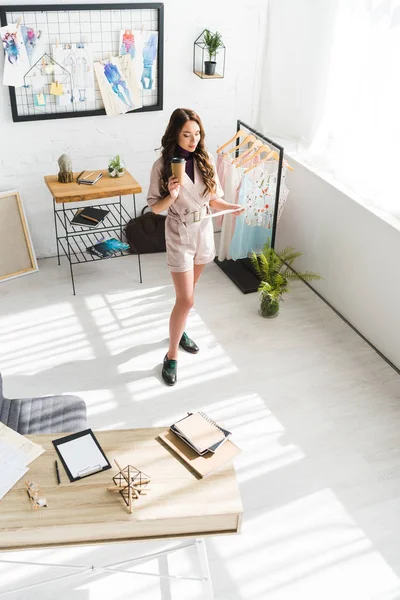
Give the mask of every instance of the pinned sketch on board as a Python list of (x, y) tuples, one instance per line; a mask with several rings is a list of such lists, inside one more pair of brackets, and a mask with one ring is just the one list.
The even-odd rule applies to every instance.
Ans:
[(111, 57), (107, 62), (98, 62), (94, 63), (95, 72), (107, 115), (113, 115), (122, 114), (142, 107), (139, 87), (135, 75), (133, 62), (129, 55), (117, 57)]
[(127, 29), (129, 30), (124, 30), (120, 32), (120, 48), (119, 52), (121, 56), (128, 55), (133, 59), (135, 58), (136, 54), (135, 40), (135, 36), (131, 29)]
[(30, 66), (28, 56), (20, 27), (16, 24), (12, 24), (0, 28), (0, 34), (5, 54), (3, 81), (3, 85), (17, 87), (21, 87), (24, 82), (24, 76)]
[(125, 30), (120, 31), (120, 52), (121, 56), (130, 56), (134, 64), (134, 68), (140, 88), (151, 90), (154, 83), (157, 59), (158, 35), (158, 31)]
[[(70, 82), (70, 86), (64, 86), (62, 94), (59, 95), (58, 102), (61, 105), (67, 105), (73, 103), (81, 103), (85, 102), (94, 103), (95, 96), (94, 89), (94, 79), (93, 62), (90, 44), (78, 43), (76, 44), (57, 44), (52, 46), (52, 55), (54, 60), (65, 69), (67, 70), (71, 77)], [(55, 67), (54, 78), (56, 79), (60, 72), (60, 67)]]
[(36, 30), (32, 27), (24, 25), (21, 25), (22, 36), (26, 50), (29, 62), (31, 66), (38, 60), (39, 60), (45, 51), (44, 36), (42, 31)]

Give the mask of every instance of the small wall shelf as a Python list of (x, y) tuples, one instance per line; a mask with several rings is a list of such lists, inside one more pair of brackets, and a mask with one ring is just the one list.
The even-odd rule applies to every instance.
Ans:
[(193, 71), (200, 79), (220, 79), (224, 78), (225, 68), (225, 53), (226, 49), (224, 45), (220, 46), (214, 59), (215, 65), (215, 72), (212, 74), (208, 74), (205, 63), (209, 60), (209, 55), (207, 47), (204, 40), (204, 36), (207, 31), (206, 28), (194, 42), (193, 63)]
[(195, 74), (199, 77), (203, 79), (220, 79), (224, 77), (223, 75), (216, 73), (213, 75), (207, 75), (203, 72), (197, 71), (195, 71)]

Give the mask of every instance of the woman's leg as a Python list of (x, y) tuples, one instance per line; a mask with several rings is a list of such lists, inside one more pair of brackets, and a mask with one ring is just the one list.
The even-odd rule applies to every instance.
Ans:
[(200, 277), (200, 276), (204, 269), (206, 265), (204, 264), (195, 264), (194, 267), (194, 284), (193, 289), (194, 289)]
[(173, 272), (171, 273), (175, 288), (176, 296), (175, 304), (170, 317), (170, 342), (168, 354), (168, 359), (173, 360), (177, 360), (179, 343), (185, 328), (187, 317), (194, 303), (194, 275), (196, 271), (196, 265), (193, 270), (182, 272)]

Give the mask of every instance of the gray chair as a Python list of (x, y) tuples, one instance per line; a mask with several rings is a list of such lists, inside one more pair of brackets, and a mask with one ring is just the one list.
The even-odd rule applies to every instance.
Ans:
[(86, 404), (80, 397), (71, 395), (58, 395), (32, 398), (8, 399), (3, 396), (2, 378), (0, 373), (0, 421), (21, 434), (59, 433), (80, 431), (87, 428)]

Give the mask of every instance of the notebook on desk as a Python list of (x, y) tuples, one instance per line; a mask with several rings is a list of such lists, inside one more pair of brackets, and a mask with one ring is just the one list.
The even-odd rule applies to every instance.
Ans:
[(84, 174), (87, 172), (83, 171), (77, 178), (77, 180), (76, 180), (78, 184), (93, 185), (101, 178), (104, 176), (101, 172), (97, 171), (92, 172), (88, 174)]
[(232, 461), (241, 451), (236, 445), (228, 439), (219, 450), (215, 453), (210, 452), (203, 456), (199, 456), (197, 452), (191, 448), (180, 438), (169, 429), (159, 435), (160, 440), (164, 443), (179, 457), (201, 478), (206, 477), (224, 465)]
[(206, 414), (200, 411), (195, 413), (189, 413), (183, 418), (171, 425), (170, 429), (194, 449), (198, 454), (202, 455), (209, 451), (214, 452), (230, 437), (231, 432), (220, 426)]

